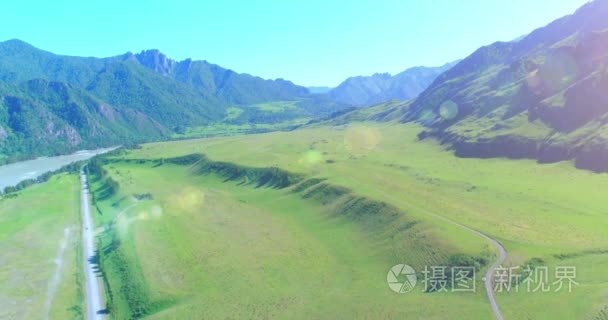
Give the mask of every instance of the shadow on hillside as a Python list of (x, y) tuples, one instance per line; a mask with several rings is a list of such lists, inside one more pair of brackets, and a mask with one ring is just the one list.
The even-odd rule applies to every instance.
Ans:
[(114, 190), (108, 185), (105, 183), (95, 190), (96, 199), (100, 201), (102, 201), (108, 199), (114, 194)]

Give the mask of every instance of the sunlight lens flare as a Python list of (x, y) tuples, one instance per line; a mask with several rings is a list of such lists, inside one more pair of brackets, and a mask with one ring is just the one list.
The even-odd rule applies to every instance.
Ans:
[[(148, 210), (143, 210), (131, 216), (126, 211), (118, 215), (116, 219), (116, 224), (120, 235), (122, 236), (126, 235), (129, 230), (130, 226), (136, 221), (157, 220), (161, 218), (163, 210), (159, 205), (154, 205)], [(135, 208), (131, 209), (135, 211)]]
[(303, 165), (309, 167), (314, 166), (319, 164), (323, 161), (323, 157), (320, 151), (316, 150), (307, 150), (309, 151), (305, 152), (298, 162)]
[(459, 112), (459, 106), (453, 101), (449, 100), (442, 103), (439, 108), (439, 113), (440, 117), (444, 120), (451, 120), (457, 117), (457, 116)]
[(203, 206), (205, 197), (205, 193), (201, 190), (193, 187), (187, 187), (174, 194), (169, 198), (169, 202), (171, 206), (181, 211), (185, 211), (187, 212), (195, 210)]
[(377, 129), (366, 126), (353, 126), (355, 127), (350, 127), (346, 130), (344, 138), (344, 145), (346, 149), (351, 155), (358, 156), (366, 155), (373, 151), (378, 145), (381, 139), (381, 134)]
[(151, 218), (156, 219), (160, 218), (162, 216), (163, 212), (162, 207), (161, 207), (158, 205), (153, 205), (150, 210), (150, 214)]
[(566, 88), (576, 80), (579, 74), (579, 67), (575, 59), (568, 53), (564, 51), (561, 51), (548, 55), (543, 63), (538, 69), (531, 72), (528, 76), (526, 80), (527, 85), (534, 93), (546, 95), (555, 93)]

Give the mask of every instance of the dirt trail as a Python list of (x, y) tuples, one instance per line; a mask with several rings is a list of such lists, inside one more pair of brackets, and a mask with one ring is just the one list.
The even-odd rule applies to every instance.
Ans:
[(60, 284), (62, 267), (63, 265), (63, 257), (64, 253), (69, 241), (70, 237), (70, 228), (66, 227), (64, 230), (63, 238), (61, 239), (58, 251), (55, 260), (56, 267), (52, 277), (50, 280), (48, 285), (45, 303), (43, 311), (44, 319), (48, 320), (49, 318), (53, 300)]

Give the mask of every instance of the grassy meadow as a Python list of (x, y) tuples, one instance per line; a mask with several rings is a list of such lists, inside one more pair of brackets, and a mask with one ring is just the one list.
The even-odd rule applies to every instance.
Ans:
[(47, 182), (29, 187), (22, 191), (0, 200), (0, 319), (82, 319), (84, 303), (82, 284), (83, 274), (81, 243), (79, 195), (80, 186), (77, 175), (62, 174), (52, 178)]
[[(293, 188), (257, 187), (237, 181), (229, 181), (215, 174), (207, 175), (195, 174), (185, 166), (158, 163), (116, 162), (105, 165), (110, 178), (119, 183), (119, 192), (102, 200), (96, 199), (98, 208), (97, 222), (102, 231), (102, 267), (108, 279), (112, 302), (112, 312), (115, 318), (145, 317), (149, 319), (262, 318), (379, 318), (395, 319), (411, 316), (428, 319), (443, 319), (447, 312), (462, 318), (491, 316), (483, 292), (460, 294), (439, 293), (427, 294), (418, 290), (400, 296), (387, 288), (386, 275), (389, 268), (407, 258), (413, 261), (424, 259), (418, 251), (407, 252), (403, 245), (424, 250), (424, 244), (418, 245), (413, 236), (404, 235), (404, 239), (386, 239), (384, 235), (391, 234), (394, 226), (376, 226), (373, 221), (334, 214), (336, 204), (306, 199)], [(426, 226), (417, 226), (411, 231), (423, 238), (436, 231)], [(92, 190), (103, 190), (103, 183), (99, 179)], [(442, 301), (435, 308), (427, 308), (435, 301)], [(459, 306), (458, 311), (450, 306)]]
[[(608, 294), (608, 265), (608, 219), (605, 204), (608, 176), (575, 169), (570, 162), (540, 165), (528, 160), (458, 158), (441, 146), (429, 141), (419, 142), (416, 137), (421, 128), (413, 125), (359, 123), (346, 126), (323, 126), (286, 132), (148, 144), (117, 157), (121, 159), (165, 159), (196, 153), (204, 154), (212, 160), (252, 167), (275, 167), (310, 178), (322, 179), (334, 186), (346, 188), (351, 192), (395, 207), (403, 217), (390, 223), (403, 226), (413, 222), (416, 228), (398, 233), (394, 230), (371, 228), (354, 217), (335, 215), (337, 204), (311, 200), (282, 189), (256, 188), (246, 184), (222, 183), (216, 177), (192, 175), (184, 168), (148, 163), (111, 163), (108, 170), (121, 185), (121, 194), (99, 203), (103, 216), (110, 217), (126, 207), (128, 202), (116, 203), (118, 197), (128, 197), (135, 193), (150, 193), (162, 210), (164, 220), (176, 219), (173, 232), (146, 220), (136, 224), (122, 235), (133, 241), (121, 241), (127, 264), (144, 269), (146, 292), (163, 293), (149, 298), (156, 302), (154, 315), (160, 319), (169, 310), (211, 312), (205, 299), (229, 299), (233, 305), (261, 306), (254, 299), (268, 298), (272, 301), (260, 315), (281, 316), (287, 310), (303, 316), (322, 310), (324, 315), (343, 314), (342, 306), (350, 306), (351, 316), (379, 315), (384, 310), (387, 316), (401, 317), (414, 309), (421, 318), (444, 318), (442, 311), (459, 312), (466, 318), (490, 318), (491, 314), (482, 289), (473, 295), (449, 293), (395, 294), (386, 287), (385, 274), (392, 265), (405, 262), (417, 268), (429, 264), (445, 262), (450, 255), (462, 253), (492, 260), (496, 254), (487, 242), (458, 224), (478, 230), (500, 241), (508, 251), (507, 266), (518, 266), (538, 258), (546, 266), (577, 266), (577, 285), (572, 292), (498, 293), (498, 301), (506, 319), (601, 319)], [(174, 193), (188, 185), (205, 194), (204, 205), (190, 213), (198, 219), (208, 219), (206, 206), (244, 205), (230, 210), (216, 208), (212, 212), (227, 212), (215, 218), (228, 219), (232, 213), (235, 224), (251, 212), (258, 212), (259, 217), (280, 217), (294, 219), (290, 225), (307, 231), (286, 233), (298, 246), (307, 243), (298, 238), (308, 236), (322, 247), (308, 257), (318, 257), (331, 246), (342, 245), (333, 253), (350, 254), (345, 261), (357, 261), (367, 266), (356, 267), (360, 289), (325, 306), (320, 292), (345, 288), (337, 284), (315, 287), (303, 270), (313, 270), (314, 278), (332, 271), (335, 265), (297, 266), (297, 285), (309, 285), (314, 299), (306, 301), (306, 289), (292, 296), (295, 301), (279, 303), (267, 296), (274, 292), (283, 292), (274, 297), (287, 297), (278, 284), (259, 285), (254, 281), (267, 280), (263, 273), (237, 270), (240, 285), (248, 282), (255, 292), (237, 297), (207, 278), (185, 281), (192, 274), (207, 274), (219, 260), (206, 250), (221, 254), (222, 260), (247, 259), (241, 252), (262, 254), (276, 243), (250, 241), (217, 244), (216, 239), (231, 236), (250, 236), (241, 229), (254, 221), (237, 226), (227, 222), (204, 220), (197, 222), (190, 216), (180, 223), (182, 208), (165, 207), (172, 197), (161, 193)], [(170, 267), (158, 267), (158, 263), (172, 263), (171, 259), (158, 257), (162, 245), (137, 247), (137, 240), (149, 245), (158, 235), (156, 231), (178, 242), (166, 248), (182, 248), (187, 254), (175, 254), (175, 264)], [(339, 244), (349, 237), (317, 234), (324, 219), (331, 219), (362, 240)], [(272, 277), (295, 271), (274, 257), (267, 260)], [(278, 230), (291, 230), (285, 226), (268, 221), (263, 226)], [(198, 251), (195, 266), (180, 261), (194, 258), (190, 254)], [(195, 283), (197, 289), (185, 289), (171, 281), (182, 281), (182, 286)], [(155, 288), (150, 279), (157, 277), (166, 284)], [(384, 302), (401, 303), (397, 310), (386, 307)], [(316, 219), (320, 225), (306, 224), (298, 219)], [(283, 262), (304, 260), (292, 257)], [(250, 197), (245, 204), (239, 197)], [(214, 231), (206, 230), (216, 223)], [(292, 243), (286, 239), (280, 245)]]
[(311, 114), (298, 106), (299, 101), (274, 101), (237, 107), (235, 106), (227, 108), (223, 121), (202, 126), (181, 128), (171, 136), (175, 139), (194, 138), (201, 138), (259, 133), (289, 129), (306, 123), (312, 119)]
[(180, 139), (200, 137), (230, 136), (274, 131), (279, 130), (285, 130), (295, 126), (301, 125), (305, 123), (310, 119), (307, 118), (303, 118), (275, 123), (249, 124), (249, 123), (238, 124), (220, 123), (198, 127), (190, 127), (185, 129), (183, 133), (174, 133), (172, 136), (173, 139)]

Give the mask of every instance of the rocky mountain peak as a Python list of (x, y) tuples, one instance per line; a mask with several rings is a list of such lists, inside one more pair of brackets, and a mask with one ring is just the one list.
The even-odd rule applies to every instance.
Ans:
[(135, 57), (139, 63), (161, 74), (166, 75), (170, 74), (173, 70), (177, 63), (155, 48), (150, 50), (145, 50), (135, 55)]

